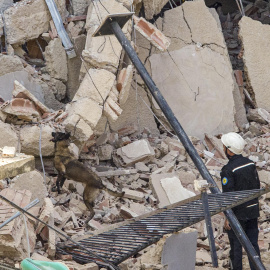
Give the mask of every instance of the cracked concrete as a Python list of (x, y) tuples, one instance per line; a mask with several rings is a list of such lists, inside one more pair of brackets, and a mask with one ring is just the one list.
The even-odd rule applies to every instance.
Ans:
[[(193, 45), (199, 50), (205, 49), (206, 48), (212, 51), (212, 57), (222, 58), (222, 64), (219, 66), (212, 63), (211, 59), (207, 59), (207, 62), (203, 63), (205, 68), (208, 64), (209, 65), (207, 69), (211, 69), (215, 74), (219, 76), (221, 81), (224, 80), (223, 75), (224, 71), (219, 69), (226, 65), (226, 70), (230, 72), (230, 81), (231, 83), (227, 92), (233, 93), (234, 103), (230, 110), (237, 112), (231, 120), (241, 129), (245, 126), (247, 120), (243, 103), (240, 97), (240, 91), (234, 79), (233, 72), (226, 45), (222, 31), (220, 21), (215, 9), (210, 9), (206, 7), (203, 0), (198, 1), (186, 2), (179, 7), (178, 7), (165, 12), (163, 19), (161, 16), (157, 21), (157, 26), (162, 30), (165, 35), (171, 39), (171, 44), (167, 53), (164, 53), (160, 59), (168, 58), (168, 63), (177, 61), (177, 62), (181, 61), (170, 56), (175, 52)], [(164, 69), (163, 62), (156, 62), (150, 61), (148, 60), (161, 53), (157, 50), (152, 50), (152, 47), (139, 37), (137, 44), (138, 44), (140, 50), (139, 55), (140, 59), (144, 62), (148, 71), (161, 82), (160, 78), (163, 77), (153, 73), (154, 68), (157, 71), (156, 65), (160, 65), (162, 63)], [(194, 98), (198, 98), (198, 88), (189, 87), (188, 79), (188, 75), (182, 76), (183, 74), (180, 76), (184, 82), (180, 82), (191, 92)], [(229, 131), (235, 130), (235, 126), (231, 126)], [(160, 86), (161, 90), (167, 82), (165, 82)], [(182, 69), (178, 68), (178, 72), (182, 73)], [(203, 54), (202, 55), (202, 62), (205, 61)], [(201, 79), (207, 78), (207, 73)], [(166, 96), (165, 90), (161, 93)], [(186, 104), (180, 104), (184, 107), (187, 107)], [(195, 135), (190, 130), (190, 135)], [(217, 83), (216, 88), (220, 88)], [(214, 87), (213, 90), (219, 92)], [(207, 71), (202, 71), (200, 72), (204, 73)], [(190, 70), (191, 74), (194, 71)], [(185, 114), (185, 111), (181, 112)], [(176, 87), (179, 88), (178, 84)]]
[(234, 89), (234, 83), (230, 68), (223, 57), (218, 53), (213, 51), (207, 47), (198, 47), (195, 45), (188, 45), (181, 49), (170, 53), (176, 64), (172, 64), (172, 59), (166, 53), (152, 55), (150, 58), (152, 69), (153, 78), (162, 93), (179, 121), (183, 126), (188, 135), (192, 135), (202, 139), (205, 133), (214, 134), (225, 133), (234, 130), (234, 102), (232, 93)]

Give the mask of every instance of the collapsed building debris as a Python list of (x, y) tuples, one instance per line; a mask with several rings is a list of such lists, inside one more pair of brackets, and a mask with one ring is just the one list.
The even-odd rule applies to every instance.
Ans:
[[(137, 16), (130, 20), (123, 29), (168, 102), (188, 133), (193, 144), (219, 186), (219, 171), (227, 161), (217, 136), (238, 127), (247, 142), (244, 155), (255, 161), (263, 187), (269, 184), (269, 109), (267, 103), (267, 74), (264, 67), (268, 57), (256, 48), (265, 44), (268, 28), (255, 20), (268, 24), (267, 3), (260, 0), (245, 6), (246, 17), (241, 18), (239, 11), (224, 15), (221, 8), (208, 9), (203, 1), (187, 2), (174, 8), (166, 1), (132, 1), (128, 0), (72, 1), (72, 6), (61, 0), (56, 2), (67, 32), (76, 52), (76, 58), (68, 58), (45, 1), (22, 0), (13, 5), (12, 1), (0, 1), (0, 35), (1, 39), (0, 70), (0, 118), (1, 146), (0, 183), (1, 193), (20, 194), (22, 189), (27, 188), (26, 195), (28, 202), (39, 197), (40, 204), (29, 211), (74, 238), (106, 228), (109, 224), (133, 218), (197, 194), (193, 187), (194, 181), (202, 179), (182, 144), (174, 138), (166, 121), (114, 36), (91, 37), (108, 13), (124, 13), (135, 10)], [(126, 192), (123, 198), (115, 198), (102, 192), (95, 201), (95, 217), (85, 226), (85, 221), (89, 213), (82, 199), (84, 187), (81, 183), (66, 180), (61, 194), (51, 191), (56, 179), (53, 168), (54, 144), (50, 142), (52, 132), (59, 128), (70, 132), (76, 149), (76, 155), (88, 167), (94, 169), (107, 185), (114, 184)], [(180, 238), (191, 237), (189, 259), (184, 262), (197, 269), (207, 269), (211, 261), (204, 222), (193, 225), (198, 232), (196, 259), (194, 258), (196, 232), (180, 232), (138, 254), (121, 265), (123, 269), (161, 269), (166, 265), (170, 270), (184, 260), (171, 251), (185, 247), (183, 254), (188, 250)], [(55, 245), (63, 240), (57, 233), (29, 218), (27, 222), (32, 258), (38, 260), (59, 259)], [(0, 256), (7, 261), (7, 251), (11, 252), (13, 262), (27, 257), (27, 248), (23, 218), (18, 218), (2, 232), (5, 239), (0, 248)], [(265, 267), (269, 267), (269, 194), (261, 198), (260, 238), (259, 242)], [(224, 218), (216, 215), (212, 220), (220, 269), (228, 269), (228, 240), (223, 228)], [(60, 255), (67, 266), (79, 269), (98, 269), (97, 265), (79, 265), (72, 261), (72, 255)], [(35, 169), (34, 158), (39, 169), (45, 166), (46, 177)], [(255, 33), (249, 29), (256, 29), (256, 40), (249, 38)], [(3, 222), (10, 214), (5, 216), (1, 214), (0, 218)], [(238, 21), (241, 35), (238, 40)], [(5, 230), (10, 230), (10, 235), (4, 235)], [(244, 267), (248, 264), (245, 256)], [(17, 203), (24, 208), (25, 203)], [(12, 228), (16, 228), (17, 236)]]

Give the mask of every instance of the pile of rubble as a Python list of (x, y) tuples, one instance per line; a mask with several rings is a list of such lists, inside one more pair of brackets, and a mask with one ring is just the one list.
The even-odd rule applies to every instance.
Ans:
[[(0, 1), (0, 154), (0, 194), (23, 208), (37, 198), (39, 203), (29, 209), (30, 213), (74, 239), (106, 229), (109, 225), (147, 213), (198, 194), (194, 187), (194, 180), (200, 180), (201, 176), (183, 146), (173, 134), (169, 124), (117, 40), (114, 36), (92, 37), (95, 31), (109, 13), (126, 13), (133, 10), (136, 15), (124, 26), (123, 30), (191, 140), (221, 190), (220, 170), (227, 162), (220, 140), (220, 134), (235, 130), (240, 132), (247, 142), (244, 154), (256, 163), (262, 185), (270, 185), (270, 125), (267, 66), (269, 57), (267, 53), (269, 26), (269, 4), (260, 0), (245, 6), (245, 18), (237, 9), (225, 16), (221, 8), (208, 8), (203, 0), (173, 4), (165, 0), (154, 1), (146, 0), (108, 0), (96, 1), (74, 0), (68, 5), (65, 0), (55, 1), (58, 13), (53, 13), (47, 6), (52, 0)], [(185, 261), (187, 269), (207, 269), (211, 266), (210, 250), (204, 221), (176, 234), (168, 235), (155, 244), (121, 264), (121, 269), (172, 269)], [(4, 262), (14, 265), (31, 254), (31, 258), (39, 260), (60, 260), (73, 269), (99, 269), (96, 264), (81, 265), (74, 262), (71, 256), (57, 254), (55, 245), (65, 241), (61, 235), (31, 218), (18, 217), (0, 230), (0, 256)], [(94, 208), (95, 217), (85, 224), (90, 213), (83, 200), (84, 185), (70, 179), (65, 181), (61, 194), (53, 192), (52, 188), (56, 182), (56, 172), (53, 165), (55, 146), (51, 139), (55, 129), (71, 133), (70, 151), (87, 167), (95, 171), (110, 190), (116, 187), (126, 192), (122, 198), (116, 198), (103, 191), (97, 197)], [(269, 267), (269, 222), (270, 208), (269, 195), (260, 198), (261, 208), (259, 244), (263, 263)], [(216, 214), (212, 219), (220, 269), (228, 269), (229, 240), (223, 229), (224, 217)], [(11, 217), (17, 211), (1, 201), (0, 219), (2, 223)], [(56, 18), (63, 21), (64, 28), (60, 31)], [(67, 48), (62, 30), (72, 47)], [(246, 255), (243, 264), (248, 265)]]

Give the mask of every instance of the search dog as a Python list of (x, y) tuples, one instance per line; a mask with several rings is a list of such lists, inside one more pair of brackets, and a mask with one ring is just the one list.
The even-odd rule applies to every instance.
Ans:
[(83, 199), (86, 206), (90, 210), (90, 215), (86, 222), (87, 223), (92, 219), (95, 214), (93, 209), (95, 200), (101, 190), (105, 190), (111, 195), (117, 197), (123, 197), (124, 192), (118, 192), (110, 190), (103, 184), (99, 176), (94, 172), (90, 169), (85, 166), (71, 153), (69, 149), (70, 141), (70, 133), (60, 132), (52, 132), (52, 137), (51, 141), (55, 143), (55, 150), (54, 165), (58, 173), (56, 184), (52, 189), (52, 191), (58, 191), (59, 194), (63, 185), (66, 179), (68, 179), (85, 184), (85, 188), (83, 194)]

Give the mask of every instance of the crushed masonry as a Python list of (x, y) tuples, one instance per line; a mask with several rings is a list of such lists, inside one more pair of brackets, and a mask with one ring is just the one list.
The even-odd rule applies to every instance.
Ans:
[[(217, 185), (221, 190), (220, 171), (228, 161), (219, 136), (227, 132), (236, 131), (245, 138), (246, 144), (243, 154), (255, 163), (262, 187), (270, 186), (270, 126), (268, 54), (270, 4), (266, 1), (243, 1), (245, 16), (242, 17), (234, 0), (220, 1), (223, 5), (215, 5), (210, 1), (124, 0), (74, 1), (56, 0), (55, 4), (64, 24), (63, 30), (73, 45), (77, 57), (69, 58), (70, 51), (66, 50), (57, 25), (53, 20), (45, 0), (0, 0), (0, 194), (23, 208), (37, 198), (40, 202), (28, 211), (75, 240), (98, 234), (125, 222), (200, 193), (196, 185), (204, 182), (183, 145), (176, 137), (165, 117), (118, 40), (114, 35), (91, 37), (108, 14), (134, 12), (134, 16), (123, 26), (123, 31), (186, 132)], [(28, 256), (28, 240), (31, 259), (45, 261), (59, 261), (74, 270), (104, 270), (103, 266), (94, 263), (78, 264), (71, 255), (59, 253), (60, 248), (68, 242), (61, 235), (31, 218), (26, 218), (28, 234), (27, 240), (23, 216), (19, 216), (0, 229), (0, 263), (18, 267), (20, 262)], [(204, 221), (179, 232), (168, 236), (120, 264), (120, 268), (125, 270), (152, 269), (188, 269), (202, 270), (211, 269), (211, 254)], [(55, 144), (51, 141), (53, 132), (70, 132), (70, 143), (65, 157), (72, 156), (87, 168), (95, 172), (105, 187), (98, 195), (93, 205), (95, 214), (91, 220), (87, 220), (90, 213), (84, 202), (84, 184), (67, 179), (59, 193), (55, 191), (57, 172), (54, 166)], [(259, 241), (262, 261), (267, 270), (270, 266), (269, 245), (270, 194), (260, 196)], [(219, 269), (229, 269), (229, 239), (223, 227), (225, 221), (223, 216), (218, 215), (211, 217), (218, 259)], [(18, 211), (0, 200), (0, 225)], [(247, 254), (243, 255), (243, 269), (249, 268)], [(113, 190), (123, 191), (120, 197), (111, 196)]]

